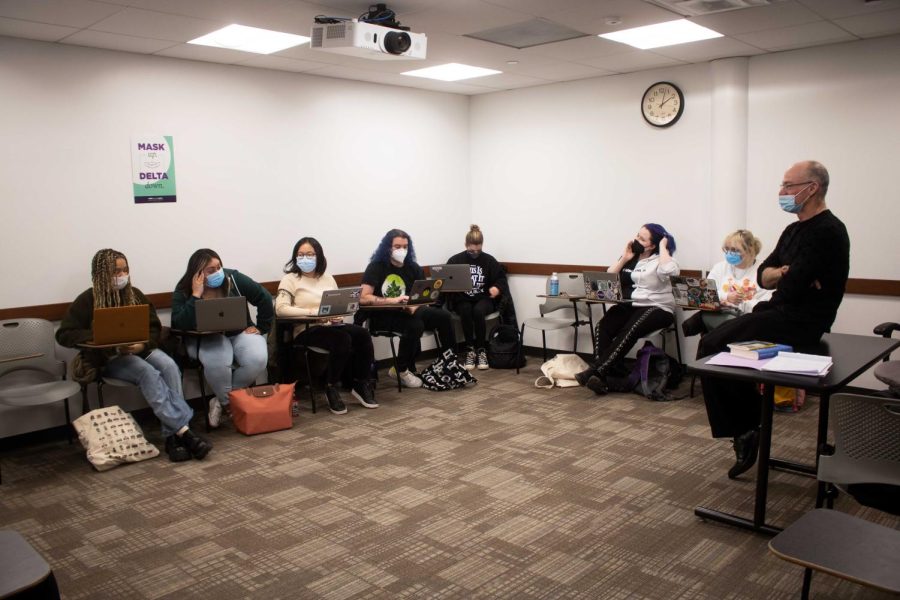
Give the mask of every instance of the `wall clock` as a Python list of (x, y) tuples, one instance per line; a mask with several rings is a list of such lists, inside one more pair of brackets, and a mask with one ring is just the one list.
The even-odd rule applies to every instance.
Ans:
[(646, 122), (655, 127), (669, 127), (678, 121), (684, 112), (684, 97), (682, 91), (675, 84), (668, 82), (657, 82), (646, 89), (641, 101), (641, 112)]

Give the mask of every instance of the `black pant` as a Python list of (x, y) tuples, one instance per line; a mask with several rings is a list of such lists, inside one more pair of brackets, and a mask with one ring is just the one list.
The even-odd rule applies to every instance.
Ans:
[(295, 342), (305, 345), (314, 346), (326, 349), (329, 353), (327, 376), (327, 383), (333, 385), (339, 383), (345, 370), (349, 365), (352, 376), (355, 381), (366, 381), (369, 377), (371, 366), (374, 360), (374, 353), (372, 340), (368, 330), (359, 326), (346, 324), (335, 326), (319, 326), (306, 329), (295, 337)]
[(495, 310), (493, 299), (488, 296), (483, 296), (476, 298), (461, 295), (453, 300), (453, 310), (459, 315), (465, 339), (466, 345), (472, 348), (482, 349), (486, 347), (486, 326), (485, 317)]
[(394, 332), (400, 334), (400, 340), (397, 358), (397, 367), (401, 372), (405, 370), (415, 370), (415, 360), (420, 348), (420, 338), (425, 330), (437, 330), (441, 351), (455, 348), (455, 338), (453, 330), (451, 313), (443, 309), (430, 306), (420, 306), (413, 314), (399, 310), (386, 310), (376, 313), (372, 310), (370, 317), (373, 331), (377, 330)]
[[(727, 343), (756, 340), (775, 342), (796, 346), (810, 345), (819, 341), (823, 331), (795, 317), (788, 317), (778, 310), (771, 309), (746, 314), (724, 323), (702, 337), (698, 349), (697, 357), (700, 358), (728, 350)], [(700, 378), (713, 438), (734, 437), (759, 427), (761, 415), (761, 397), (757, 384), (706, 376)]]
[(603, 318), (597, 324), (595, 330), (594, 368), (601, 376), (605, 376), (613, 366), (621, 363), (627, 353), (634, 345), (638, 339), (663, 328), (670, 326), (674, 321), (672, 313), (657, 307), (637, 307), (627, 304), (617, 304), (610, 307)]

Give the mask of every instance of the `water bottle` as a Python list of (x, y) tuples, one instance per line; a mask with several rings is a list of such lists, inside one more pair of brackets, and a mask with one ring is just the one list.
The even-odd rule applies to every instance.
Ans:
[(551, 273), (550, 282), (550, 289), (549, 296), (559, 296), (559, 279), (557, 273)]

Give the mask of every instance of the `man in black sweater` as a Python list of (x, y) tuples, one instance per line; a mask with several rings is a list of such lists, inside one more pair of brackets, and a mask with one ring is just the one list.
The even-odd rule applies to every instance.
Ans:
[[(774, 250), (759, 266), (757, 277), (762, 287), (775, 290), (770, 301), (758, 303), (753, 312), (724, 323), (702, 338), (698, 350), (698, 358), (726, 351), (728, 343), (753, 340), (769, 341), (802, 347), (817, 343), (823, 334), (830, 330), (843, 297), (849, 270), (849, 239), (845, 225), (826, 207), (825, 198), (829, 183), (829, 174), (822, 164), (814, 161), (804, 161), (794, 165), (785, 173), (778, 199), (784, 211), (797, 215), (798, 219), (783, 231)], [(729, 478), (734, 478), (751, 468), (757, 459), (762, 398), (755, 383), (730, 381), (714, 377), (702, 377), (701, 381), (713, 438), (733, 437), (736, 462), (728, 472)]]

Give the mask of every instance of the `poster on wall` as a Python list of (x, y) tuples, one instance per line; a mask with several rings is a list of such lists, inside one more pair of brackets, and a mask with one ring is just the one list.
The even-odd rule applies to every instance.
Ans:
[(176, 202), (176, 189), (173, 136), (156, 136), (146, 135), (132, 137), (132, 173), (134, 200), (136, 204), (172, 202)]

